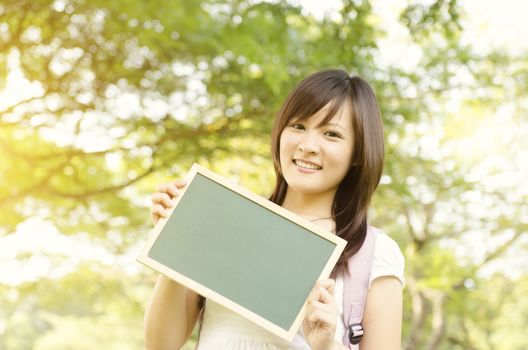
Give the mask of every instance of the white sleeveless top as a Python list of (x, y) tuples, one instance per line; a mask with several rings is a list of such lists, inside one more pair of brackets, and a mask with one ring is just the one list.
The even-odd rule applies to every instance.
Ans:
[[(257, 350), (293, 349), (311, 350), (303, 335), (301, 327), (291, 344), (241, 316), (211, 300), (207, 300), (200, 337), (197, 349), (202, 350)], [(369, 283), (369, 287), (376, 278), (384, 276), (393, 276), (397, 278), (404, 284), (404, 261), (403, 256), (396, 242), (386, 235), (380, 232), (376, 239), (372, 269)], [(335, 296), (339, 311), (335, 337), (336, 341), (341, 342), (345, 329), (342, 306), (343, 302), (343, 278), (336, 277)]]

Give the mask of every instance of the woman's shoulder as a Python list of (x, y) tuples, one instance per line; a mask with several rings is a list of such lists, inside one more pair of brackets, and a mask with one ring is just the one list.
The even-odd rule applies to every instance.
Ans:
[(401, 250), (396, 241), (380, 230), (374, 228), (377, 232), (377, 236), (375, 242), (372, 268), (369, 286), (375, 278), (386, 276), (393, 276), (400, 280), (403, 285), (404, 283), (404, 257)]

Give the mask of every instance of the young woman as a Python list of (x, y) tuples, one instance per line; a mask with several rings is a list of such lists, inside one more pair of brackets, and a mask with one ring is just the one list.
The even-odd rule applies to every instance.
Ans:
[[(345, 329), (343, 318), (343, 275), (348, 272), (347, 260), (361, 248), (368, 232), (367, 217), (368, 206), (382, 174), (384, 154), (382, 126), (379, 110), (373, 91), (365, 81), (358, 77), (351, 77), (343, 70), (325, 70), (306, 77), (288, 96), (277, 116), (272, 134), (272, 152), (277, 181), (271, 200), (285, 208), (315, 223), (347, 240), (348, 244), (333, 271), (330, 279), (319, 281), (310, 294), (306, 317), (300, 330), (292, 342), (288, 343), (211, 300), (206, 301), (191, 290), (163, 276), (159, 277), (145, 315), (146, 349), (179, 349), (189, 337), (197, 321), (200, 311), (204, 307), (198, 350), (239, 349), (303, 349), (322, 350), (347, 349), (341, 342)], [(403, 257), (396, 243), (384, 234), (378, 234), (375, 241), (373, 261), (363, 319), (364, 335), (359, 345), (360, 350), (400, 349), (402, 312)], [(179, 180), (160, 187), (152, 196), (151, 214), (155, 224), (160, 217), (165, 217), (174, 197), (178, 196), (185, 183)]]

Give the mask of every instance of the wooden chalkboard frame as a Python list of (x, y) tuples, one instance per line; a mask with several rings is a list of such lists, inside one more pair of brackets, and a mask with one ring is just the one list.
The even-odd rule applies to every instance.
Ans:
[(316, 280), (327, 279), (346, 245), (346, 241), (297, 215), (233, 183), (213, 172), (197, 164), (194, 164), (185, 178), (188, 184), (179, 197), (175, 201), (175, 205), (170, 209), (168, 218), (161, 218), (149, 236), (145, 245), (137, 258), (139, 262), (161, 273), (201, 295), (216, 302), (250, 320), (267, 330), (288, 341), (292, 340), (303, 322), (306, 310), (306, 300), (294, 321), (288, 329), (279, 326), (218, 293), (195, 281), (190, 277), (184, 275), (149, 256), (149, 252), (158, 238), (163, 233), (163, 229), (180, 200), (185, 196), (185, 192), (197, 174), (202, 175), (207, 178), (286, 219), (312, 232), (335, 245), (333, 252), (323, 267), (319, 278), (313, 281), (315, 286)]

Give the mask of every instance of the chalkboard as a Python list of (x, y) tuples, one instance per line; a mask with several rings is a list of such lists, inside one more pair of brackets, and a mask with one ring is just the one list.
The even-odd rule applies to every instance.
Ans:
[(328, 277), (344, 248), (346, 241), (275, 204), (229, 181), (201, 166), (194, 164), (187, 176), (188, 185), (171, 210), (169, 217), (160, 219), (137, 260), (158, 271), (209, 299), (213, 300), (249, 319), (282, 338), (291, 341), (297, 332), (304, 318), (306, 300), (316, 281)]

